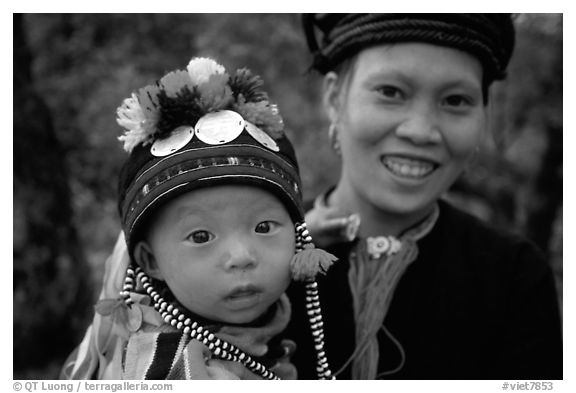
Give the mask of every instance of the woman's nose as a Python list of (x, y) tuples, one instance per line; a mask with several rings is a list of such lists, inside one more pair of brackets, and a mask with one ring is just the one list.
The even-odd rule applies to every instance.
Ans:
[(257, 261), (255, 249), (248, 239), (231, 239), (227, 245), (227, 251), (224, 257), (224, 265), (226, 270), (248, 270), (256, 267), (258, 263)]
[(434, 109), (427, 106), (421, 106), (409, 112), (407, 117), (396, 127), (396, 135), (401, 138), (410, 140), (412, 143), (421, 145), (426, 144), (433, 144), (441, 142), (441, 134), (436, 113), (435, 113)]

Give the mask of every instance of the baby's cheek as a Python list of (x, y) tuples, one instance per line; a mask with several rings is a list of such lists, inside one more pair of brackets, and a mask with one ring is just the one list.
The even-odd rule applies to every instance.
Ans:
[[(295, 254), (291, 253), (283, 256), (283, 258), (280, 258), (274, 266), (270, 266), (270, 269), (267, 269), (266, 276), (265, 280), (269, 282), (274, 284), (279, 290), (278, 292), (280, 293), (285, 291), (289, 285), (291, 280), (291, 269), (290, 264), (292, 257)], [(276, 258), (278, 258), (279, 254), (276, 254)]]

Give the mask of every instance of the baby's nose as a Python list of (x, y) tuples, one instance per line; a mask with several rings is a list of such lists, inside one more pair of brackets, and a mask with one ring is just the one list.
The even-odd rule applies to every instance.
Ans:
[(256, 254), (253, 247), (249, 242), (239, 240), (229, 241), (228, 252), (225, 258), (225, 268), (228, 270), (245, 270), (253, 268), (257, 266), (257, 261)]

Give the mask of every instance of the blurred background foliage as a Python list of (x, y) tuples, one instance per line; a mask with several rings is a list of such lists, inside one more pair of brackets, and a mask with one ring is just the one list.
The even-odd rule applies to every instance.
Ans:
[[(14, 14), (14, 298), (14, 378), (56, 378), (63, 359), (79, 341), (92, 315), (105, 261), (120, 231), (116, 208), (116, 177), (125, 155), (117, 139), (121, 131), (115, 120), (115, 108), (135, 89), (151, 83), (171, 69), (184, 69), (192, 56), (213, 56), (229, 70), (246, 66), (262, 76), (271, 99), (278, 104), (301, 163), (305, 197), (311, 198), (338, 180), (339, 162), (329, 147), (326, 120), (320, 104), (320, 77), (308, 71), (309, 59), (297, 14)], [(548, 253), (557, 279), (560, 301), (562, 285), (562, 147), (563, 26), (562, 14), (518, 14), (517, 48), (506, 81), (495, 85), (491, 107), (492, 137), (487, 139), (475, 162), (446, 197), (484, 219), (530, 237)]]

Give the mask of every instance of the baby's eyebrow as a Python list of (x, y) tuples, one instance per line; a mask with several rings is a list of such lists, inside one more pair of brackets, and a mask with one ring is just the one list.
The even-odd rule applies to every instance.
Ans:
[(213, 207), (207, 208), (199, 204), (192, 203), (177, 207), (175, 211), (175, 215), (180, 219), (192, 216), (198, 216), (203, 214), (208, 213), (214, 210)]
[(274, 213), (278, 212), (283, 214), (284, 213), (288, 214), (288, 211), (284, 205), (280, 203), (275, 203), (271, 201), (267, 201), (260, 203), (257, 210), (258, 213)]

